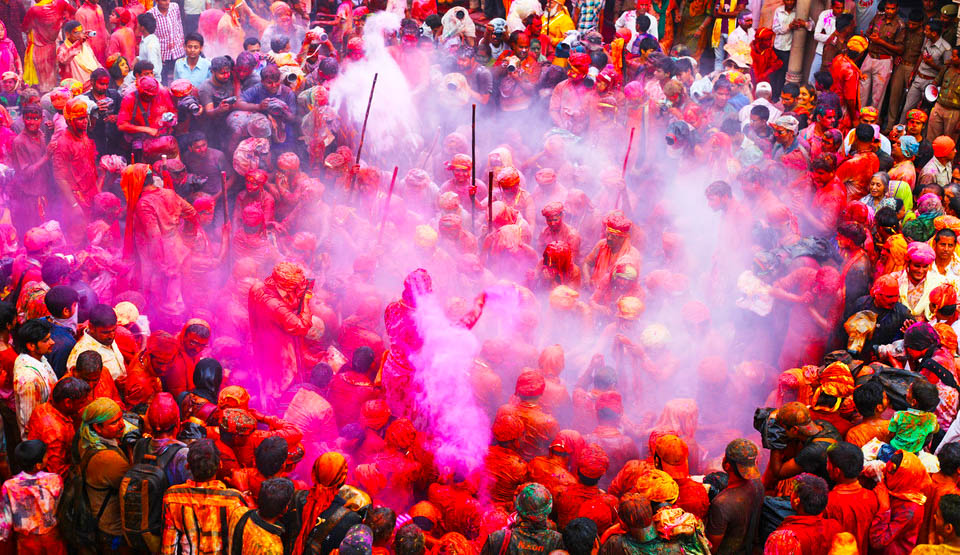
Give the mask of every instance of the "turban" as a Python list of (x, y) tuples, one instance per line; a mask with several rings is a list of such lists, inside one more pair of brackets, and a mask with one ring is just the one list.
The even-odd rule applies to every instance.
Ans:
[(876, 279), (870, 291), (871, 296), (875, 298), (881, 295), (886, 296), (899, 296), (899, 284), (895, 275), (891, 274), (886, 274)]
[(607, 530), (613, 523), (616, 519), (613, 509), (602, 499), (595, 497), (582, 503), (576, 514), (578, 518), (587, 518), (595, 523), (599, 531)]
[(936, 313), (943, 307), (947, 305), (956, 305), (958, 301), (958, 296), (956, 290), (952, 284), (947, 283), (938, 286), (931, 291), (929, 295), (930, 306), (932, 311)]
[(774, 125), (788, 130), (794, 133), (797, 133), (799, 128), (799, 121), (795, 117), (788, 115), (782, 115), (775, 121)]
[(88, 106), (85, 100), (80, 98), (71, 98), (65, 105), (63, 112), (64, 118), (68, 120), (83, 118), (87, 117), (88, 113)]
[(636, 266), (628, 262), (618, 262), (615, 266), (613, 272), (613, 277), (629, 281), (636, 281), (638, 278), (638, 272)]
[(456, 192), (448, 191), (439, 195), (438, 200), (438, 206), (442, 211), (449, 212), (456, 210), (459, 206), (459, 197)]
[(219, 422), (219, 426), (223, 431), (240, 436), (246, 436), (252, 434), (257, 425), (256, 419), (245, 410), (237, 408), (229, 408), (222, 411)]
[(103, 439), (93, 428), (93, 424), (102, 424), (109, 421), (122, 414), (122, 409), (116, 402), (109, 398), (101, 397), (96, 399), (86, 406), (82, 413), (82, 423), (80, 427), (78, 444), (81, 457), (88, 449), (103, 446)]
[(455, 154), (451, 160), (446, 165), (447, 170), (470, 170), (472, 167), (472, 160), (469, 155), (463, 154)]
[(108, 192), (101, 192), (96, 194), (93, 200), (94, 207), (99, 213), (116, 217), (118, 216), (121, 210), (121, 204), (120, 200), (115, 194)]
[(246, 131), (251, 137), (258, 138), (267, 138), (271, 137), (272, 131), (270, 122), (268, 118), (261, 114), (257, 114), (249, 120), (246, 126)]
[(642, 495), (652, 502), (665, 503), (674, 503), (679, 495), (679, 487), (675, 480), (665, 471), (656, 469), (645, 469), (637, 478), (634, 486), (634, 490)]
[(956, 333), (950, 325), (942, 322), (935, 324), (933, 326), (940, 339), (940, 344), (952, 355), (956, 354), (958, 349), (958, 337)]
[(171, 430), (180, 422), (180, 414), (178, 406), (172, 395), (166, 392), (158, 392), (151, 401), (146, 413), (146, 420), (151, 430), (154, 434)]
[(430, 551), (430, 555), (473, 555), (479, 552), (477, 550), (463, 534), (456, 532), (446, 532), (439, 540)]
[(764, 555), (794, 555), (801, 552), (801, 544), (796, 534), (792, 531), (788, 529), (777, 529), (769, 535), (764, 545), (763, 551)]
[[(438, 508), (428, 501), (421, 501), (412, 506), (408, 512), (414, 524), (416, 524), (424, 531), (429, 531), (432, 527), (441, 522), (442, 515)], [(425, 520), (429, 522), (422, 522)]]
[(623, 407), (621, 395), (615, 391), (605, 391), (599, 395), (595, 403), (595, 407), (598, 414), (601, 409), (606, 409), (611, 411), (618, 415), (623, 415)]
[(272, 16), (277, 17), (284, 15), (292, 15), (292, 10), (289, 4), (285, 2), (281, 1), (274, 1), (270, 6), (270, 11)]
[(517, 380), (515, 388), (515, 395), (522, 397), (537, 397), (543, 395), (545, 388), (545, 380), (539, 372), (533, 370), (529, 370), (520, 374)]
[(678, 479), (687, 478), (689, 475), (689, 465), (688, 461), (689, 449), (686, 443), (678, 436), (674, 434), (667, 434), (657, 438), (654, 449), (655, 455), (659, 458), (663, 471), (667, 473), (671, 478)]
[(62, 111), (66, 103), (71, 97), (70, 91), (64, 88), (56, 88), (50, 94), (50, 101), (55, 110)]
[(135, 305), (128, 301), (123, 301), (114, 306), (114, 311), (117, 317), (118, 325), (125, 326), (135, 322), (139, 317), (139, 311)]
[(557, 176), (555, 171), (551, 168), (544, 168), (537, 171), (535, 175), (535, 180), (540, 184), (551, 184), (556, 182)]
[(828, 555), (855, 555), (859, 554), (856, 538), (849, 532), (840, 532), (834, 536)]
[(342, 555), (371, 555), (373, 548), (373, 533), (370, 527), (363, 524), (357, 524), (350, 528), (339, 545), (339, 553)]
[(189, 80), (183, 79), (177, 79), (171, 83), (169, 90), (173, 97), (180, 98), (187, 96), (193, 90), (193, 84)]
[(927, 265), (932, 264), (935, 260), (936, 256), (932, 248), (927, 243), (919, 242), (913, 242), (909, 244), (907, 251), (907, 257), (910, 262)]
[(845, 397), (853, 393), (854, 386), (854, 382), (852, 374), (847, 364), (838, 361), (830, 364), (819, 374), (819, 391), (835, 397)]
[(387, 424), (391, 416), (391, 412), (385, 400), (381, 399), (374, 399), (365, 402), (361, 410), (361, 422), (364, 426), (373, 430), (379, 430)]
[(140, 93), (150, 95), (155, 95), (159, 93), (160, 84), (154, 77), (148, 76), (142, 76), (137, 80), (136, 85), (137, 91)]
[(414, 239), (414, 243), (419, 247), (426, 249), (434, 247), (437, 243), (438, 235), (437, 231), (428, 225), (422, 224), (415, 227)]
[(625, 236), (629, 233), (631, 226), (630, 220), (619, 210), (614, 210), (607, 214), (604, 219), (604, 224), (606, 228), (606, 232), (616, 235)]
[(926, 497), (923, 493), (932, 482), (923, 464), (915, 453), (899, 450), (894, 455), (900, 454), (903, 458), (897, 467), (892, 460), (886, 464), (884, 481), (890, 496), (922, 505), (926, 502)]
[(638, 81), (631, 81), (625, 85), (623, 92), (626, 98), (630, 100), (634, 100), (642, 98), (644, 94), (644, 88), (642, 83)]
[(631, 296), (623, 296), (617, 302), (617, 317), (622, 319), (634, 321), (639, 319), (644, 310), (644, 304), (639, 298)]
[(313, 530), (313, 525), (322, 512), (329, 508), (331, 502), (346, 479), (348, 469), (345, 457), (340, 453), (331, 451), (318, 456), (312, 467), (312, 477), (314, 484), (309, 491), (305, 502), (302, 511), (304, 525), (297, 536), (294, 551), (300, 552), (308, 534)]
[(259, 169), (254, 169), (247, 173), (245, 176), (246, 181), (261, 186), (265, 184), (269, 180), (269, 175), (266, 171)]
[(36, 227), (30, 229), (24, 234), (23, 245), (28, 252), (37, 252), (45, 249), (54, 241), (51, 235), (45, 228)]
[(520, 175), (516, 169), (512, 167), (503, 167), (498, 172), (496, 178), (496, 184), (502, 189), (511, 189), (519, 185)]
[(278, 287), (290, 291), (295, 291), (306, 284), (306, 279), (303, 269), (297, 264), (290, 262), (281, 262), (275, 266), (271, 276)]
[(515, 497), (514, 503), (517, 513), (522, 519), (534, 521), (542, 521), (546, 520), (552, 510), (553, 504), (552, 496), (549, 490), (544, 486), (538, 483), (528, 482), (520, 487), (518, 492)]
[(395, 421), (388, 426), (384, 438), (389, 446), (399, 450), (405, 451), (412, 447), (416, 439), (417, 434), (416, 430), (410, 420), (405, 417)]
[(591, 443), (579, 454), (577, 470), (583, 477), (591, 479), (599, 479), (605, 474), (609, 466), (609, 458), (601, 447), (595, 443)]
[(196, 197), (193, 203), (193, 207), (199, 212), (212, 212), (215, 208), (216, 202), (212, 196), (206, 195), (201, 194)]
[(919, 322), (910, 326), (904, 333), (904, 348), (920, 351), (926, 351), (931, 348), (939, 345), (940, 339), (935, 329), (928, 322)]
[(879, 118), (879, 112), (876, 107), (869, 106), (865, 106), (861, 108), (860, 113), (861, 116), (867, 116), (875, 118)]
[(431, 181), (429, 174), (425, 170), (418, 168), (411, 168), (402, 181), (408, 186), (414, 186), (418, 188), (426, 187)]
[(916, 121), (924, 123), (928, 120), (928, 116), (926, 112), (920, 109), (912, 109), (906, 113), (905, 120), (908, 121)]
[(330, 154), (325, 157), (324, 162), (325, 167), (333, 169), (343, 166), (346, 162), (343, 156), (335, 152)]
[(570, 55), (568, 60), (571, 67), (582, 73), (586, 73), (590, 67), (591, 59), (589, 55), (581, 52), (577, 52)]
[(561, 202), (553, 201), (545, 204), (540, 213), (545, 217), (555, 217), (563, 215), (563, 205)]
[(315, 235), (309, 232), (297, 232), (292, 239), (292, 246), (299, 251), (307, 252), (311, 252), (315, 250), (317, 246), (317, 239)]
[(458, 214), (452, 213), (450, 214), (446, 214), (441, 217), (438, 223), (440, 228), (447, 231), (454, 231), (459, 230), (462, 226), (462, 217)]
[(277, 166), (280, 170), (287, 171), (298, 171), (300, 166), (300, 161), (297, 155), (291, 152), (286, 152), (277, 157)]
[(955, 147), (955, 142), (949, 136), (938, 136), (932, 143), (934, 155), (936, 157), (946, 157), (951, 155)]
[(499, 414), (495, 419), (492, 426), (492, 433), (495, 440), (499, 442), (507, 442), (517, 440), (523, 435), (524, 429), (524, 424), (518, 417), (508, 414)]
[(218, 397), (217, 404), (220, 409), (236, 408), (247, 410), (250, 396), (246, 389), (240, 386), (233, 385), (223, 388), (220, 392)]
[(557, 310), (569, 310), (575, 307), (579, 296), (578, 292), (568, 286), (560, 285), (553, 289), (549, 295), (549, 303), (551, 307)]
[(902, 135), (899, 140), (903, 156), (907, 158), (912, 158), (917, 155), (919, 148), (919, 143), (916, 138), (910, 135)]
[(662, 324), (649, 324), (641, 333), (641, 344), (645, 347), (652, 348), (661, 347), (670, 341), (671, 336), (669, 330)]
[[(125, 26), (130, 23), (132, 16), (132, 12), (126, 8), (118, 7), (113, 10), (121, 24)], [(110, 58), (108, 58), (108, 67), (113, 65), (110, 62)], [(110, 57), (118, 56), (115, 54)]]
[(366, 185), (379, 186), (381, 175), (380, 170), (375, 167), (369, 166), (365, 166), (359, 170), (358, 174), (357, 174), (359, 182)]
[[(113, 67), (117, 63), (119, 59), (123, 57), (119, 53), (115, 53), (107, 56), (105, 67), (108, 69)], [(122, 10), (127, 11), (125, 8), (117, 8), (116, 11)], [(121, 22), (125, 26), (127, 22)]]
[(324, 487), (339, 488), (342, 484), (346, 477), (347, 471), (347, 463), (345, 457), (340, 453), (331, 451), (320, 455), (316, 460), (312, 468), (312, 478), (315, 484)]
[(353, 37), (348, 40), (347, 46), (347, 50), (353, 52), (362, 51), (364, 46), (363, 38), (359, 37)]
[(847, 48), (857, 53), (861, 53), (867, 49), (869, 43), (868, 43), (867, 39), (859, 35), (855, 35), (847, 41)]
[(175, 337), (169, 333), (161, 330), (152, 332), (147, 342), (147, 352), (150, 356), (155, 358), (162, 364), (170, 363), (174, 358), (178, 351), (178, 345)]
[(552, 376), (558, 376), (565, 366), (565, 357), (563, 348), (558, 344), (546, 346), (540, 354), (538, 360), (538, 368), (543, 372)]

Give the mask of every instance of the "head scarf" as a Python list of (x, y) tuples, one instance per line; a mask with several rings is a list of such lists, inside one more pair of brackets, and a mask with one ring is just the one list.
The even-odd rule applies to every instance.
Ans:
[[(926, 497), (923, 493), (931, 482), (929, 475), (920, 459), (912, 452), (900, 450), (894, 454), (892, 459), (887, 463), (884, 471), (885, 477), (885, 483), (890, 496), (921, 505), (925, 503)], [(899, 466), (894, 461), (898, 455), (903, 456)]]
[(114, 440), (107, 440), (99, 435), (93, 428), (93, 424), (102, 424), (122, 414), (122, 409), (114, 400), (104, 397), (93, 400), (82, 412), (82, 421), (79, 432), (79, 439), (78, 446), (81, 457), (91, 448), (98, 449), (106, 447), (105, 442), (110, 442)]
[(563, 370), (565, 366), (565, 362), (564, 351), (561, 345), (555, 344), (544, 348), (539, 357), (538, 362), (538, 366), (543, 374), (553, 376), (558, 376)]
[[(134, 212), (145, 185), (145, 180), (147, 175), (150, 171), (150, 166), (146, 164), (136, 163), (128, 166), (122, 171), (120, 184), (122, 192), (126, 198), (127, 204), (127, 221), (133, 221), (134, 217)], [(134, 244), (133, 225), (125, 225), (123, 251), (125, 257), (132, 256)]]
[(769, 76), (780, 68), (783, 64), (772, 47), (775, 35), (772, 30), (762, 26), (756, 33), (754, 40), (751, 44), (751, 53), (752, 67), (756, 76), (758, 81), (766, 81)]
[(178, 344), (174, 336), (165, 331), (158, 330), (152, 332), (147, 342), (146, 353), (157, 359), (162, 364), (169, 363), (174, 359), (179, 349)]
[(931, 220), (944, 214), (942, 203), (940, 197), (932, 193), (923, 194), (918, 200), (917, 205), (917, 210), (918, 218), (930, 219)]
[(947, 283), (936, 287), (929, 293), (929, 302), (932, 313), (935, 314), (944, 306), (958, 303), (958, 298), (957, 292), (952, 284)]
[(474, 555), (478, 552), (471, 542), (466, 537), (459, 533), (455, 532), (448, 532), (436, 543), (430, 553), (430, 555)]
[(848, 40), (846, 44), (847, 48), (857, 53), (861, 53), (866, 50), (869, 44), (866, 38), (858, 35), (855, 35)]
[(883, 248), (887, 253), (886, 263), (882, 270), (883, 274), (888, 274), (898, 272), (906, 267), (906, 257), (908, 245), (906, 240), (902, 234), (897, 234), (888, 237), (884, 244)]
[(160, 392), (150, 401), (146, 414), (146, 420), (153, 433), (172, 430), (180, 421), (180, 414), (178, 406), (172, 395), (166, 392)]
[(949, 352), (951, 356), (955, 356), (958, 350), (958, 338), (957, 334), (949, 324), (941, 322), (933, 325), (934, 328), (940, 339), (940, 344)]
[(297, 292), (306, 284), (306, 279), (303, 269), (297, 264), (290, 262), (280, 262), (273, 270), (271, 277), (278, 287), (287, 291)]
[(903, 156), (908, 159), (916, 156), (919, 149), (919, 143), (912, 135), (902, 135), (899, 140)]
[(907, 259), (911, 262), (927, 265), (931, 264), (935, 261), (936, 257), (934, 250), (927, 243), (921, 242), (911, 242), (907, 249)]
[(642, 471), (638, 477), (634, 486), (634, 491), (644, 496), (652, 502), (667, 503), (671, 504), (675, 502), (679, 495), (679, 487), (676, 481), (667, 472), (657, 469), (649, 468)]
[(311, 472), (313, 485), (309, 491), (302, 511), (303, 519), (303, 525), (295, 541), (294, 553), (302, 553), (306, 539), (313, 529), (320, 514), (328, 508), (346, 479), (348, 469), (345, 457), (340, 453), (331, 451), (323, 454), (316, 459)]

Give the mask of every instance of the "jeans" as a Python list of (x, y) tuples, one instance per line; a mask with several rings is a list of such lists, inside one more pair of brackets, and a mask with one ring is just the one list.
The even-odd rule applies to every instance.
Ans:
[(821, 69), (822, 65), (822, 53), (816, 52), (810, 68), (808, 79), (808, 83), (812, 85), (816, 84), (815, 78), (815, 74)]
[(727, 54), (724, 48), (727, 42), (728, 34), (724, 33), (720, 35), (719, 44), (714, 49), (715, 60), (714, 71), (722, 71), (723, 62), (726, 58)]

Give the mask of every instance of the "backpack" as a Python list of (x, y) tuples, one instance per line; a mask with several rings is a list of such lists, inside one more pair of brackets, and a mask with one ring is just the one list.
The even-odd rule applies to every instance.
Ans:
[[(61, 534), (66, 542), (74, 548), (87, 547), (95, 544), (99, 521), (113, 494), (112, 489), (108, 492), (96, 515), (93, 514), (85, 482), (86, 470), (91, 458), (102, 449), (92, 449), (83, 456), (79, 466), (71, 468), (64, 482), (64, 489), (57, 510), (57, 517)], [(107, 488), (89, 488), (106, 492)]]
[(162, 530), (162, 498), (169, 485), (164, 469), (177, 453), (186, 446), (181, 443), (170, 444), (158, 453), (147, 453), (152, 438), (144, 437), (135, 448), (135, 463), (124, 476), (119, 489), (122, 533), (128, 544), (136, 550), (157, 553), (160, 547)]

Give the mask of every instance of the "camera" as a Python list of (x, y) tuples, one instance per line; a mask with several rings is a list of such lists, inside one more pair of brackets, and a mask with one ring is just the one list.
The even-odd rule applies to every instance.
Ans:
[(289, 73), (285, 76), (285, 80), (288, 85), (292, 85), (296, 83), (298, 79), (298, 77), (296, 73)]
[(237, 97), (235, 96), (230, 96), (232, 97), (225, 98), (222, 102), (229, 104), (233, 104), (237, 102)]
[(455, 83), (451, 82), (450, 82), (448, 83), (447, 84), (447, 89), (450, 91), (455, 91), (457, 90), (457, 86)]
[(517, 70), (517, 66), (515, 63), (511, 62), (512, 63), (507, 64), (506, 68), (509, 73), (513, 73)]
[(88, 37), (96, 37), (97, 35), (97, 31), (89, 31), (87, 34)]
[(197, 99), (192, 96), (186, 96), (178, 101), (178, 108), (188, 111), (194, 115), (198, 115), (202, 109)]
[(593, 88), (595, 85), (597, 76), (599, 75), (599, 70), (596, 66), (591, 66), (588, 71), (587, 75), (584, 79), (584, 84), (589, 88)]

